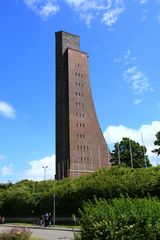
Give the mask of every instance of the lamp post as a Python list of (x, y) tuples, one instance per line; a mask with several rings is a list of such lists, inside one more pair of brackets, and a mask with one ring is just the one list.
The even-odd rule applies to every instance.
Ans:
[(44, 170), (44, 180), (46, 180), (46, 168), (47, 170), (48, 166), (42, 166), (42, 167)]
[(131, 164), (131, 168), (133, 168), (133, 162), (132, 149), (130, 138), (129, 139), (129, 146), (130, 156)]
[(146, 169), (147, 167), (147, 163), (145, 153), (145, 148), (143, 140), (143, 135), (141, 131), (142, 146), (143, 148), (144, 162)]
[(120, 155), (119, 142), (117, 142), (118, 152), (118, 164), (120, 165), (121, 164)]
[(54, 194), (53, 194), (53, 226), (55, 226), (55, 199), (56, 195)]

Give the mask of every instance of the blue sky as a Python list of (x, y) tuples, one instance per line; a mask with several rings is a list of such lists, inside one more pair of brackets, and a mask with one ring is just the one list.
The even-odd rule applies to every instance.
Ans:
[(55, 32), (62, 30), (76, 34), (81, 37), (81, 50), (89, 53), (90, 79), (95, 106), (101, 128), (111, 150), (114, 143), (126, 136), (142, 143), (141, 132), (144, 143), (147, 147), (150, 160), (155, 165), (160, 162), (157, 156), (151, 153), (156, 132), (160, 130), (160, 97), (159, 93), (160, 85), (160, 69), (159, 65), (160, 47), (159, 41), (160, 37), (160, 0), (8, 0), (0, 0), (0, 6), (0, 182), (15, 181), (27, 179), (43, 180), (44, 174), (43, 166), (49, 166), (46, 170), (46, 179), (53, 178), (55, 166)]

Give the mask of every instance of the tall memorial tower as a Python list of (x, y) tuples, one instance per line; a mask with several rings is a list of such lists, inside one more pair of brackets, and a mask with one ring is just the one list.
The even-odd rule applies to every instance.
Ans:
[(88, 55), (87, 53), (80, 50), (80, 39), (78, 36), (62, 31), (56, 32), (56, 177), (57, 180), (67, 177), (74, 177), (93, 172), (98, 169), (104, 167), (110, 167), (110, 152), (104, 138), (97, 119), (91, 92), (89, 76)]

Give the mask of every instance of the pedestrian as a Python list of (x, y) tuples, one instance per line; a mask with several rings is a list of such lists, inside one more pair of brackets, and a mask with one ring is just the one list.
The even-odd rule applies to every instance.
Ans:
[(51, 227), (52, 218), (52, 214), (50, 212), (49, 214), (48, 221), (49, 227)]
[(2, 225), (5, 221), (5, 217), (3, 216), (1, 220), (2, 221)]
[(43, 226), (44, 224), (44, 215), (42, 214), (40, 218), (40, 226)]
[(5, 221), (5, 217), (3, 215), (3, 218), (0, 214), (0, 224), (3, 224)]
[(49, 226), (48, 225), (49, 214), (47, 213), (46, 212), (44, 217), (45, 221), (45, 227)]

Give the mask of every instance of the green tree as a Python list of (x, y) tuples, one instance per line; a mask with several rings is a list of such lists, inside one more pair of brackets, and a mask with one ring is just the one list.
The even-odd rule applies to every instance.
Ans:
[(125, 165), (129, 167), (137, 168), (146, 167), (146, 166), (148, 167), (152, 166), (146, 154), (146, 147), (141, 145), (133, 140), (131, 140), (128, 138), (123, 138), (121, 142), (119, 143), (115, 143), (114, 145), (114, 149), (112, 152), (112, 157), (111, 161), (112, 165), (124, 164)]
[(159, 148), (154, 149), (152, 152), (157, 154), (159, 157), (160, 153), (160, 131), (156, 133), (156, 140), (154, 141), (154, 145), (159, 146)]

